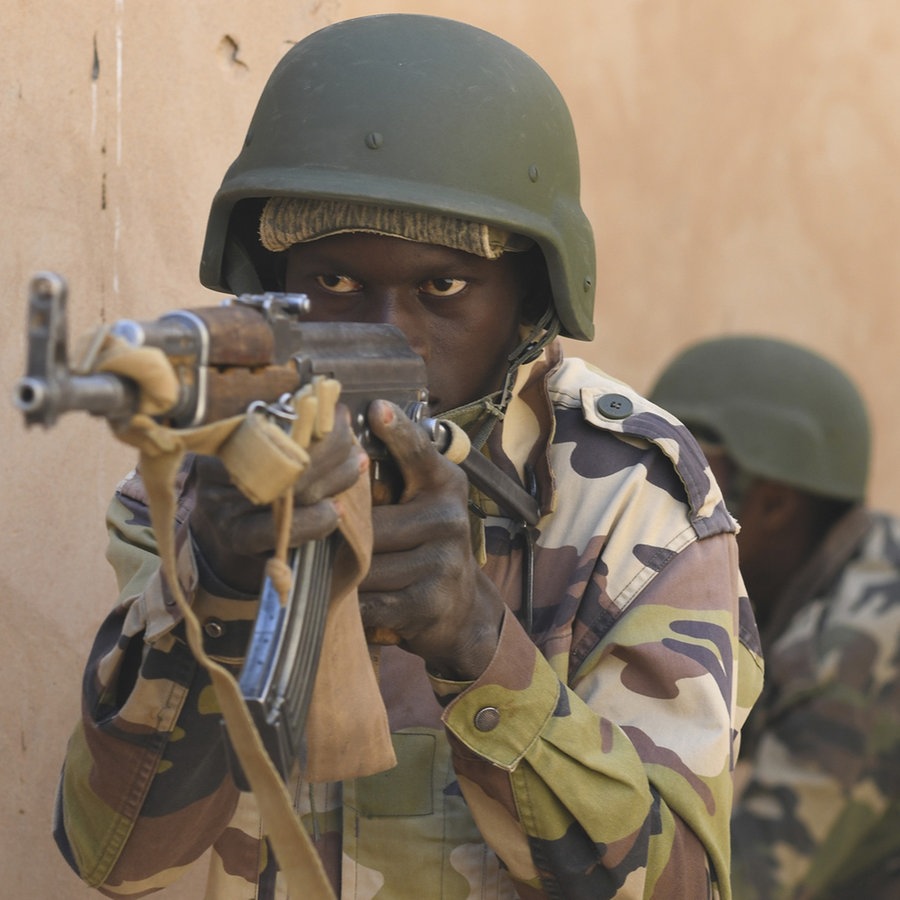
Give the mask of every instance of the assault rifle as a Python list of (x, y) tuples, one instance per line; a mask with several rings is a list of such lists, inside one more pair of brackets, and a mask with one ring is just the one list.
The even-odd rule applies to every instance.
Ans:
[[(118, 320), (108, 330), (134, 347), (156, 347), (164, 352), (178, 377), (178, 400), (156, 419), (172, 428), (190, 428), (261, 408), (277, 422), (290, 415), (283, 399), (320, 376), (335, 379), (341, 384), (340, 400), (350, 411), (355, 433), (371, 458), (373, 480), (385, 480), (391, 462), (383, 447), (369, 432), (365, 416), (370, 401), (381, 397), (397, 404), (426, 430), (438, 449), (444, 452), (452, 439), (447, 423), (425, 416), (428, 393), (424, 361), (412, 351), (401, 332), (390, 325), (303, 322), (309, 300), (302, 294), (269, 293), (228, 298), (220, 306), (177, 310), (150, 321)], [(322, 640), (336, 535), (290, 550), (292, 585), (285, 605), (268, 576), (262, 585), (258, 613), (238, 684), (272, 760), (285, 778), (298, 756)], [(26, 375), (15, 385), (14, 400), (28, 425), (52, 426), (64, 412), (81, 411), (106, 418), (114, 428), (125, 427), (138, 408), (139, 392), (136, 382), (117, 374), (71, 369), (67, 353), (66, 282), (53, 272), (41, 272), (31, 279), (28, 309), (28, 351)], [(538, 517), (535, 499), (475, 450), (459, 463), (473, 484), (517, 520), (535, 525)]]

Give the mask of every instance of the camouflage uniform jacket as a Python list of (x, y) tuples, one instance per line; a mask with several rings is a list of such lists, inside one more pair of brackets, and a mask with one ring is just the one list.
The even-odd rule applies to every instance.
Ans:
[[(733, 763), (739, 730), (762, 685), (757, 632), (737, 569), (735, 529), (702, 457), (683, 426), (624, 386), (576, 359), (565, 360), (558, 343), (518, 375), (515, 399), (489, 445), (494, 462), (513, 473), (533, 468), (543, 513), (533, 551), (534, 622), (530, 636), (517, 619), (525, 578), (520, 530), (483, 497), (486, 569), (510, 605), (494, 659), (476, 683), (451, 683), (428, 678), (419, 659), (392, 647), (385, 652), (379, 674), (399, 763), (389, 772), (346, 783), (296, 787), (297, 806), (343, 898), (727, 898)], [(61, 780), (56, 833), (62, 852), (81, 877), (110, 896), (140, 896), (172, 881), (210, 846), (210, 898), (281, 897), (250, 794), (239, 794), (229, 776), (215, 700), (184, 642), (158, 569), (139, 479), (124, 481), (110, 508), (110, 557), (120, 578), (121, 598), (96, 637), (84, 678), (83, 716), (71, 739)], [(178, 531), (180, 576), (202, 621), (210, 621), (209, 653), (238, 662), (249, 631), (252, 603), (198, 586), (196, 563), (183, 527)], [(190, 478), (182, 493), (181, 522), (191, 506)]]
[(765, 630), (767, 685), (748, 725), (749, 783), (735, 809), (733, 832), (735, 897), (774, 900), (781, 898), (900, 898), (900, 521), (856, 507), (833, 527), (814, 556), (775, 605), (781, 620)]

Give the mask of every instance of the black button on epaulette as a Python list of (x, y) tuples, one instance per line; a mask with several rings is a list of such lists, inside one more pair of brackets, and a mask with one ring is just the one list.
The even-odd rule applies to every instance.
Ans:
[(633, 405), (631, 401), (623, 395), (615, 393), (611, 393), (600, 397), (596, 402), (596, 408), (598, 413), (606, 418), (614, 420), (624, 419), (632, 413), (633, 409)]

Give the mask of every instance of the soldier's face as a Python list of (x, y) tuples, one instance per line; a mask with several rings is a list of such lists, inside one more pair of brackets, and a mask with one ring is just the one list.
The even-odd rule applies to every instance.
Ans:
[(527, 290), (525, 267), (516, 254), (505, 254), (498, 260), (489, 260), (450, 248), (369, 234), (342, 234), (296, 245), (287, 251), (286, 290), (308, 294), (311, 302), (310, 320), (393, 324), (401, 330), (415, 352), (423, 357), (427, 369), (431, 413), (440, 413), (480, 398), (500, 388), (507, 368), (507, 356), (518, 342), (518, 327)]

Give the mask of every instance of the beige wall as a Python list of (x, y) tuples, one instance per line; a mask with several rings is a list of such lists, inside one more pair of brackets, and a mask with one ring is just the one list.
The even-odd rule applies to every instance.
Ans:
[[(0, 189), (5, 215), (0, 274), (5, 290), (2, 370), (7, 392), (23, 370), (26, 284), (33, 271), (49, 267), (67, 275), (71, 290), (71, 334), (124, 315), (149, 316), (209, 299), (195, 277), (208, 205), (226, 165), (237, 152), (250, 112), (269, 70), (291, 42), (326, 22), (378, 11), (426, 11), (465, 19), (509, 38), (535, 56), (557, 80), (570, 102), (583, 151), (585, 204), (595, 224), (601, 269), (597, 341), (584, 354), (642, 390), (676, 348), (703, 335), (750, 330), (799, 339), (842, 361), (863, 388), (877, 423), (873, 495), (878, 504), (900, 511), (900, 474), (892, 462), (900, 431), (895, 345), (900, 321), (900, 178), (900, 19), (895, 0), (757, 0), (753, 4), (695, 0), (490, 0), (409, 3), (273, 0), (8, 0), (0, 98)], [(0, 882), (9, 896), (77, 898), (90, 895), (70, 875), (48, 839), (54, 784), (67, 733), (77, 714), (81, 666), (97, 623), (114, 597), (104, 557), (103, 508), (117, 480), (133, 461), (98, 422), (71, 416), (51, 432), (24, 429), (10, 403), (2, 402), (0, 428), (11, 441), (0, 489), (4, 525), (0, 576), (4, 605), (0, 795), (5, 799), (0, 848)], [(195, 880), (168, 892), (171, 897), (198, 897)]]

